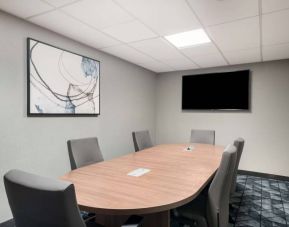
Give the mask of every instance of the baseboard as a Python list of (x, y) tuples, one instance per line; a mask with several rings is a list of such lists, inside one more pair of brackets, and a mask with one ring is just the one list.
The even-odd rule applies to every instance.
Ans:
[(285, 181), (289, 181), (289, 177), (287, 176), (277, 175), (265, 173), (256, 172), (252, 171), (242, 170), (238, 170), (238, 174), (254, 176), (259, 177), (272, 179), (276, 180)]
[(0, 227), (14, 227), (15, 226), (14, 223), (13, 219), (11, 219), (2, 223), (0, 223)]

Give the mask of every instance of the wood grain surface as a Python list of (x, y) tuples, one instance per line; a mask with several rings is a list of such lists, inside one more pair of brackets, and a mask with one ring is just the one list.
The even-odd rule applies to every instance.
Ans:
[[(193, 144), (193, 150), (189, 152), (184, 149), (190, 144), (168, 144), (157, 146), (110, 160), (80, 168), (72, 171), (60, 178), (71, 182), (75, 185), (77, 201), (81, 209), (97, 213), (97, 214), (116, 215), (147, 214), (166, 212), (171, 209), (182, 205), (194, 199), (212, 178), (215, 172), (219, 166), (224, 147), (201, 144)], [(149, 173), (139, 177), (128, 176), (127, 174), (138, 168), (147, 168), (151, 170)]]

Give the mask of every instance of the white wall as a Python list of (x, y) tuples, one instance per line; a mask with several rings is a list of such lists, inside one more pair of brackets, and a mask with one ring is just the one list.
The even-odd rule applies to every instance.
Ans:
[[(88, 47), (4, 13), (0, 12), (0, 101), (1, 105), (0, 114), (0, 173), (1, 177), (0, 186), (0, 223), (12, 217), (8, 205), (2, 179), (5, 172), (12, 168), (16, 168), (48, 176), (57, 177), (70, 170), (66, 144), (67, 139), (74, 138), (97, 136), (105, 159), (109, 159), (130, 152), (134, 151), (131, 135), (132, 130), (149, 129), (154, 137), (155, 117), (155, 74), (139, 67)], [(26, 113), (26, 37), (31, 37), (101, 61), (101, 113), (100, 117), (66, 118), (27, 118)]]
[[(176, 72), (162, 74), (157, 77), (157, 114), (156, 139), (157, 143), (181, 143), (189, 141), (191, 128), (200, 129), (216, 129), (216, 143), (222, 145), (232, 143), (234, 139), (240, 136), (244, 137), (246, 143), (240, 165), (240, 169), (281, 175), (289, 176), (289, 60), (237, 66), (215, 68), (203, 70)], [(252, 71), (252, 107), (251, 112), (244, 113), (238, 112), (221, 112), (189, 111), (183, 112), (181, 109), (181, 99), (182, 75), (186, 75), (202, 73), (234, 70), (249, 69)]]

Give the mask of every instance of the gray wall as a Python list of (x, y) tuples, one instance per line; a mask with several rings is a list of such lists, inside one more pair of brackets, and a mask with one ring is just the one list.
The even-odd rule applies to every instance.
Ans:
[[(12, 217), (8, 205), (2, 179), (4, 173), (9, 169), (16, 168), (48, 176), (57, 177), (70, 170), (66, 144), (66, 139), (97, 136), (105, 159), (109, 159), (130, 152), (134, 151), (131, 135), (131, 131), (139, 129), (149, 129), (152, 133), (154, 139), (155, 115), (155, 74), (144, 69), (93, 49), (16, 18), (0, 12), (0, 29), (1, 33), (0, 40), (0, 101), (1, 105), (0, 116), (0, 173), (1, 177), (0, 186), (0, 223)], [(84, 118), (27, 118), (26, 113), (26, 37), (31, 37), (63, 48), (74, 52), (100, 60), (101, 64), (101, 113), (100, 117)]]
[[(244, 152), (240, 165), (240, 169), (289, 176), (289, 73), (289, 60), (247, 65), (215, 68), (204, 70), (199, 70), (167, 73), (159, 75), (157, 79), (157, 114), (156, 139), (157, 143), (177, 143), (188, 142), (191, 128), (202, 129), (216, 129), (216, 143), (222, 145), (232, 143), (234, 139), (240, 136), (244, 137), (246, 141)], [(181, 109), (181, 81), (182, 75), (234, 70), (240, 69), (250, 69), (252, 72), (252, 107), (251, 112), (244, 113), (238, 112), (214, 112), (192, 111), (183, 112)]]

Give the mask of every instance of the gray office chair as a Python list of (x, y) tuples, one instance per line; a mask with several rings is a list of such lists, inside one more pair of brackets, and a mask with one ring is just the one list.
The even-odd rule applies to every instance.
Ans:
[(236, 147), (237, 151), (237, 156), (236, 165), (234, 171), (233, 179), (231, 189), (231, 196), (236, 191), (236, 187), (237, 175), (239, 165), (243, 150), (245, 141), (244, 140), (243, 138), (239, 138), (234, 141), (234, 146)]
[(191, 131), (191, 135), (190, 142), (193, 143), (197, 143), (210, 144), (214, 145), (215, 143), (215, 131), (213, 130), (200, 130), (192, 129)]
[[(232, 211), (235, 209), (233, 203), (234, 205), (234, 200), (236, 199), (234, 196), (236, 190), (237, 176), (238, 169), (240, 160), (242, 155), (244, 144), (245, 142), (243, 138), (239, 138), (234, 141), (234, 144), (237, 150), (237, 156), (236, 165), (234, 171), (234, 172), (231, 189), (230, 209), (232, 209)], [(235, 220), (233, 216), (230, 215), (229, 219), (230, 223), (235, 224)]]
[(7, 195), (16, 226), (19, 227), (76, 227), (85, 227), (85, 224), (81, 217), (76, 201), (75, 192), (73, 184), (63, 181), (41, 177), (18, 170), (12, 170), (4, 175), (4, 182)]
[[(67, 141), (68, 151), (70, 160), (71, 170), (76, 169), (81, 167), (84, 166), (98, 162), (103, 161), (103, 157), (99, 147), (98, 140), (97, 138), (83, 138), (81, 139), (69, 140)], [(95, 214), (90, 212), (82, 211), (81, 210), (81, 215), (84, 220), (93, 219), (95, 216)]]
[(70, 161), (72, 171), (73, 170), (84, 166), (102, 161), (103, 161), (103, 157), (101, 151), (99, 147), (98, 140), (97, 138), (84, 138), (82, 139), (68, 140), (67, 143)]
[(132, 132), (133, 141), (135, 149), (136, 152), (144, 149), (149, 148), (153, 146), (151, 139), (150, 134), (148, 130), (144, 130), (146, 131), (140, 131)]
[[(8, 199), (15, 223), (16, 227), (86, 227), (86, 223), (88, 227), (98, 227), (102, 226), (93, 222), (89, 222), (85, 223), (82, 219), (77, 204), (75, 193), (74, 185), (68, 182), (47, 178), (28, 173), (18, 170), (12, 170), (4, 175), (4, 183)], [(130, 227), (138, 227), (142, 219), (138, 218), (139, 223), (132, 223), (132, 218), (129, 219), (131, 224)]]
[(183, 224), (188, 224), (192, 226), (205, 227), (227, 227), (229, 224), (229, 202), (231, 183), (232, 185), (233, 174), (236, 162), (237, 156), (236, 147), (230, 144), (225, 150), (223, 154), (220, 166), (210, 186), (207, 196), (200, 196), (198, 197), (190, 203), (184, 206), (177, 209), (177, 217), (174, 217), (176, 221)]

